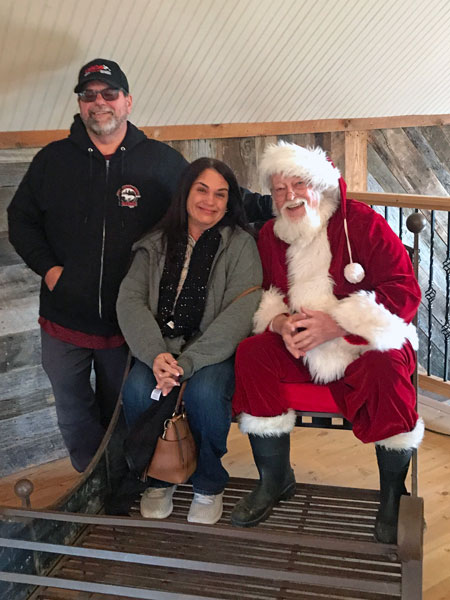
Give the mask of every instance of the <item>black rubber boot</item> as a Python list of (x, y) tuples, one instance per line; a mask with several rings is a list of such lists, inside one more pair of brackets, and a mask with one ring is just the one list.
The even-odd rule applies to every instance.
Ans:
[(290, 434), (283, 434), (278, 437), (263, 437), (250, 434), (249, 436), (254, 458), (260, 477), (256, 489), (239, 501), (233, 510), (231, 516), (232, 525), (244, 527), (252, 527), (265, 520), (270, 514), (273, 508), (279, 501), (291, 498), (295, 493), (295, 477), (289, 461), (290, 447)]
[(412, 449), (400, 450), (389, 450), (383, 447), (376, 445), (376, 452), (379, 469), (380, 479), (380, 504), (376, 519), (375, 530), (375, 537), (379, 542), (393, 544), (397, 543), (397, 532), (399, 505), (401, 496), (408, 493), (404, 484), (412, 454)]

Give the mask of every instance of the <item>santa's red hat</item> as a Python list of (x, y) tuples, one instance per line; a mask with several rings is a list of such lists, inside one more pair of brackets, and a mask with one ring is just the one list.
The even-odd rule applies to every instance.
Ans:
[(344, 268), (344, 277), (351, 283), (361, 282), (365, 275), (363, 267), (358, 263), (353, 262), (346, 215), (346, 184), (339, 171), (327, 156), (321, 147), (307, 148), (290, 143), (282, 141), (277, 144), (270, 144), (265, 148), (259, 168), (261, 176), (265, 185), (271, 187), (271, 176), (275, 174), (282, 174), (288, 177), (296, 176), (301, 178), (306, 184), (319, 192), (329, 191), (339, 188), (340, 192), (340, 204), (344, 229), (350, 261)]

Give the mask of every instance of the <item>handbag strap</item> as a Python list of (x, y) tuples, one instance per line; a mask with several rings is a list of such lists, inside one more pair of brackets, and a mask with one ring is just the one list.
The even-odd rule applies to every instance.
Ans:
[(173, 415), (178, 415), (183, 404), (183, 395), (187, 384), (187, 380), (183, 382), (182, 382), (174, 411)]
[[(180, 414), (180, 410), (183, 405), (183, 396), (187, 382), (187, 380), (181, 384), (179, 393), (174, 411), (174, 415)], [(235, 298), (231, 301), (234, 302), (257, 290), (258, 290), (263, 286), (257, 285), (251, 287), (244, 291)]]
[(260, 289), (262, 289), (262, 287), (261, 285), (257, 285), (249, 288), (241, 293), (236, 297), (232, 300), (232, 303), (242, 298), (251, 293)]

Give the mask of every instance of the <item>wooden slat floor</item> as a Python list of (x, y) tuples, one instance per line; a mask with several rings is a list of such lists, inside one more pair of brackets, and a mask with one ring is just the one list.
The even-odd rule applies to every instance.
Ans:
[[(425, 516), (427, 523), (424, 547), (424, 600), (448, 600), (450, 596), (450, 572), (449, 568), (450, 546), (450, 437), (427, 432), (419, 454), (419, 494), (425, 499)], [(350, 432), (307, 429), (296, 429), (292, 435), (292, 462), (298, 482), (376, 489), (378, 485), (376, 466), (373, 447), (360, 444)], [(58, 461), (33, 475), (29, 471), (25, 474), (34, 480), (36, 491), (31, 497), (35, 508), (47, 506), (67, 488), (77, 478), (67, 461)], [(233, 424), (229, 440), (229, 452), (224, 459), (224, 465), (234, 477), (257, 477), (246, 436), (242, 436)], [(19, 475), (0, 481), (0, 504), (19, 506), (14, 496), (12, 488)]]

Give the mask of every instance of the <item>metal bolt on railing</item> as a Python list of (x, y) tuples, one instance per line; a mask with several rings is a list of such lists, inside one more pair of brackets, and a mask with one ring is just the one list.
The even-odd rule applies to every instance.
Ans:
[(31, 502), (30, 497), (34, 489), (33, 483), (28, 479), (21, 479), (17, 481), (14, 487), (15, 494), (20, 498), (22, 503), (22, 507), (27, 508), (31, 508)]

